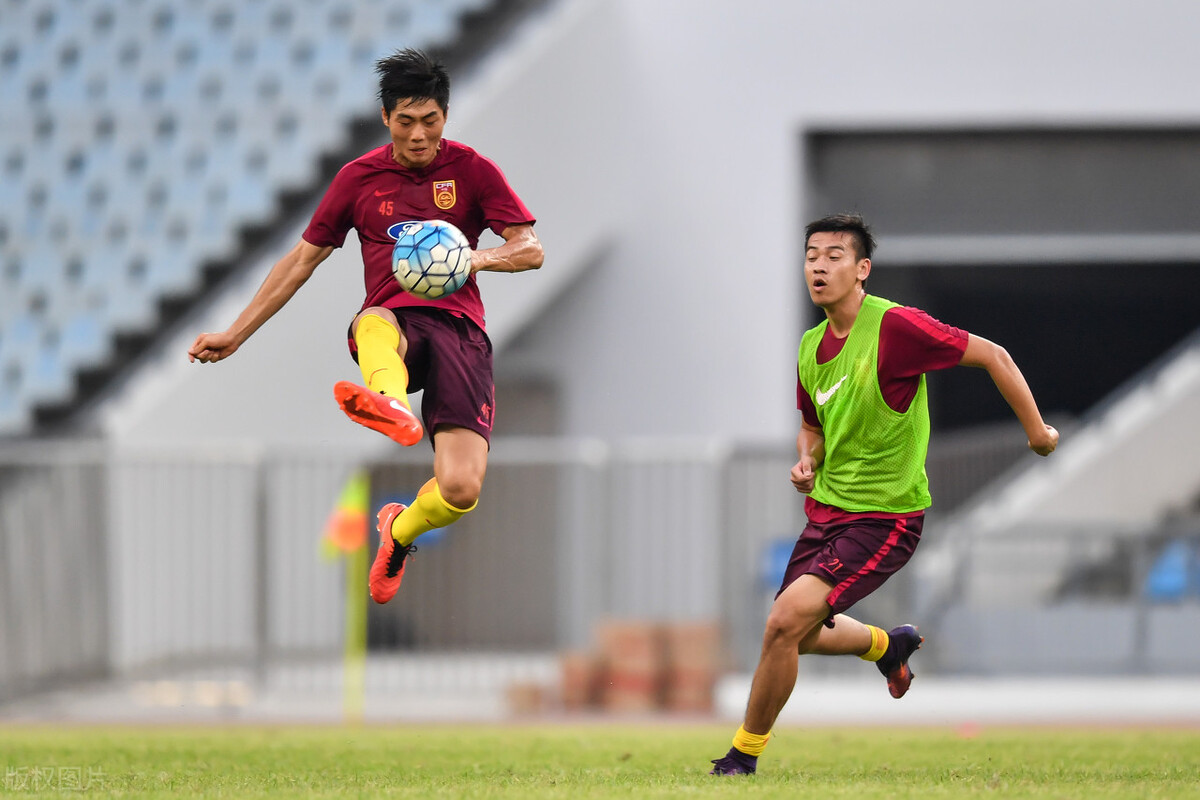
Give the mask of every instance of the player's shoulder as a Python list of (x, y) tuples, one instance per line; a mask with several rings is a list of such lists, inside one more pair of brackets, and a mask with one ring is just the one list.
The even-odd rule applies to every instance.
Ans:
[(339, 171), (339, 176), (357, 176), (386, 167), (391, 160), (391, 143), (376, 147), (345, 163)]
[(800, 346), (802, 350), (806, 346), (812, 345), (819, 342), (824, 335), (828, 327), (828, 319), (824, 318), (820, 322), (809, 328), (802, 334)]
[(444, 157), (451, 159), (474, 158), (480, 157), (479, 152), (474, 148), (462, 142), (443, 138), (441, 141), (441, 151)]
[(885, 318), (890, 318), (894, 320), (910, 320), (930, 316), (923, 310), (914, 306), (908, 306), (897, 303), (893, 303), (883, 311)]
[(968, 332), (941, 321), (922, 309), (912, 306), (895, 305), (885, 312), (882, 322), (882, 334), (887, 335), (930, 338), (940, 341), (955, 340), (965, 340)]
[(929, 313), (918, 307), (892, 303), (884, 312), (883, 318), (885, 323), (893, 323), (913, 325), (920, 325), (931, 322), (938, 322)]
[(452, 140), (443, 139), (441, 144), (442, 150), (440, 156), (443, 164), (474, 169), (496, 169), (495, 162), (472, 147), (464, 143)]

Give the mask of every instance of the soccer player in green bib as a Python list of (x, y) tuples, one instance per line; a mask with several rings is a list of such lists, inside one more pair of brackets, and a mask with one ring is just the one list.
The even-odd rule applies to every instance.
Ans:
[(791, 482), (804, 495), (808, 522), (796, 544), (769, 617), (744, 719), (726, 756), (713, 761), (715, 775), (753, 774), (776, 720), (796, 683), (798, 654), (853, 655), (876, 663), (895, 699), (904, 696), (914, 675), (907, 662), (923, 641), (914, 625), (903, 625), (887, 631), (852, 619), (844, 613), (907, 563), (919, 541), (925, 512), (931, 501), (924, 467), (930, 431), (925, 373), (958, 365), (985, 368), (1023, 426), (1031, 450), (1044, 457), (1056, 449), (1059, 433), (1044, 422), (1024, 377), (1004, 347), (940, 322), (922, 312), (865, 293), (875, 242), (862, 217), (846, 214), (819, 219), (806, 227), (805, 280), (812, 301), (825, 312), (825, 320), (805, 333), (799, 346), (797, 403), (803, 417)]

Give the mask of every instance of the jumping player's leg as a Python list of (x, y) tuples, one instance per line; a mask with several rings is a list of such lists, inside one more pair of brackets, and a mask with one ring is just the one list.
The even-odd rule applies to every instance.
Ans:
[(380, 544), (370, 572), (371, 595), (378, 602), (387, 602), (398, 590), (407, 556), (414, 548), (413, 542), (426, 531), (451, 525), (476, 506), (486, 471), (490, 435), (495, 406), (491, 345), (485, 333), (471, 322), (439, 313), (401, 312), (408, 343), (407, 357), (414, 387), (423, 390), (422, 412), (426, 428), (433, 432), (434, 477), (422, 487), (410, 507), (390, 502), (379, 513)]
[(391, 528), (392, 536), (402, 546), (410, 545), (420, 535), (433, 529), (448, 526), (476, 507), (486, 470), (489, 442), (473, 430), (459, 427), (441, 427), (434, 434), (435, 457), (434, 466), (435, 477), (424, 485), (413, 503), (396, 517)]
[(420, 440), (423, 432), (420, 422), (413, 413), (407, 397), (409, 377), (404, 361), (407, 339), (393, 312), (383, 307), (370, 307), (357, 315), (351, 326), (351, 334), (356, 350), (356, 355), (366, 388), (347, 381), (339, 381), (334, 388), (335, 398), (345, 413), (356, 422), (386, 435), (403, 445), (411, 445)]
[(393, 312), (384, 307), (370, 307), (359, 313), (351, 325), (351, 333), (357, 346), (359, 366), (368, 389), (397, 399), (407, 407), (411, 408), (407, 397), (409, 377), (403, 358), (407, 348), (407, 340)]
[(369, 572), (369, 588), (371, 596), (377, 603), (386, 603), (396, 594), (402, 581), (408, 557), (415, 549), (414, 542), (421, 535), (433, 529), (451, 525), (476, 507), (486, 467), (488, 441), (476, 432), (465, 428), (441, 426), (434, 433), (435, 459), (435, 476), (422, 486), (412, 504), (407, 507), (398, 503), (388, 503), (379, 511), (377, 528), (380, 539), (379, 547)]

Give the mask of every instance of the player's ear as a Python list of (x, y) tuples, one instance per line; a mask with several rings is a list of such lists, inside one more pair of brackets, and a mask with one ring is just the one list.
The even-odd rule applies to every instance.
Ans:
[(859, 260), (858, 265), (858, 269), (857, 280), (865, 282), (870, 274), (872, 264), (870, 258), (864, 258)]
[(389, 116), (388, 111), (385, 107), (381, 106), (381, 115), (383, 123), (386, 127), (389, 123)]

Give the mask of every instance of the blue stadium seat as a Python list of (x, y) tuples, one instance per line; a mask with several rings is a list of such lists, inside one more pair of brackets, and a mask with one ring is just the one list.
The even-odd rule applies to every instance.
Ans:
[(399, 47), (439, 45), (454, 35), (461, 12), (480, 8), (494, 0), (314, 0), (302, 5), (283, 0), (197, 0), (191, 3), (103, 0), (0, 0), (0, 105), (17, 111), (0, 117), (0, 436), (27, 428), (33, 403), (70, 394), (73, 369), (111, 356), (113, 335), (152, 325), (160, 298), (196, 292), (206, 259), (235, 259), (239, 227), (268, 222), (278, 211), (279, 192), (314, 185), (321, 156), (345, 145), (352, 120), (374, 114), (373, 59)]
[(0, 433), (20, 431), (29, 427), (30, 407), (10, 380), (6, 380), (4, 374), (0, 371)]
[(1197, 583), (1197, 565), (1200, 564), (1195, 544), (1181, 538), (1170, 542), (1164, 547), (1147, 574), (1144, 589), (1144, 593), (1147, 599), (1157, 602), (1177, 602), (1197, 592), (1200, 587)]
[(111, 340), (108, 335), (104, 321), (97, 313), (84, 311), (73, 315), (63, 329), (61, 341), (62, 358), (65, 363), (73, 367), (100, 362), (108, 357), (112, 348)]

